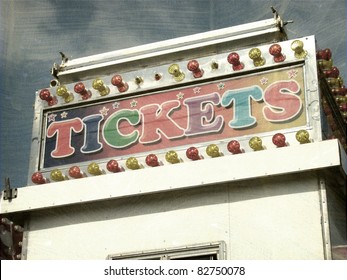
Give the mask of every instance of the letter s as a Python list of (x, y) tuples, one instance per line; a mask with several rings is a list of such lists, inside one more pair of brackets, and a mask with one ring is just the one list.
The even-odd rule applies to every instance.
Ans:
[(277, 81), (268, 86), (265, 90), (263, 99), (266, 104), (263, 109), (263, 112), (265, 119), (271, 122), (284, 122), (290, 120), (294, 118), (301, 112), (302, 108), (302, 102), (299, 96), (301, 89), (298, 83), (292, 79), (288, 81)]

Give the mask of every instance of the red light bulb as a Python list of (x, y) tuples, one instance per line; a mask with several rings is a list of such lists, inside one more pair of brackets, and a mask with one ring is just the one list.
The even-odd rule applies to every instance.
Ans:
[(328, 70), (324, 70), (323, 72), (326, 78), (338, 78), (340, 73), (339, 74), (339, 70), (338, 68), (334, 66), (333, 68), (332, 66), (332, 68)]
[(192, 60), (190, 61), (189, 61), (187, 65), (187, 69), (192, 72), (194, 77), (197, 78), (199, 78), (203, 76), (204, 72), (200, 67), (198, 61), (196, 60)]
[(231, 65), (232, 63), (232, 67), (234, 71), (241, 70), (244, 68), (244, 64), (240, 62), (240, 58), (238, 54), (234, 52), (233, 52), (228, 55), (227, 60)]
[(33, 183), (38, 184), (43, 184), (47, 183), (47, 179), (45, 178), (41, 172), (37, 172), (33, 173), (31, 178)]
[(347, 103), (345, 102), (346, 103), (341, 103), (339, 106), (339, 110), (342, 112), (347, 112)]
[(75, 92), (81, 95), (83, 100), (86, 100), (90, 98), (92, 94), (90, 90), (86, 90), (85, 86), (82, 82), (78, 82), (80, 83), (75, 84), (74, 89)]
[(108, 162), (106, 166), (107, 170), (111, 172), (116, 173), (120, 171), (121, 171), (121, 170), (117, 161), (115, 160), (112, 160), (108, 161)]
[(272, 138), (272, 140), (273, 144), (277, 146), (278, 147), (283, 147), (287, 146), (286, 142), (286, 138), (284, 134), (280, 133), (276, 133)]
[(146, 157), (145, 161), (148, 166), (154, 167), (159, 166), (159, 162), (157, 156), (154, 154), (150, 154)]
[(275, 57), (273, 58), (276, 63), (281, 62), (283, 62), (285, 59), (285, 55), (282, 54), (282, 49), (280, 45), (278, 44), (275, 44), (271, 45), (269, 49), (269, 53), (273, 56)]
[(119, 92), (123, 92), (127, 91), (129, 87), (127, 83), (123, 81), (122, 77), (119, 75), (114, 75), (111, 80), (112, 85), (116, 86), (117, 87)]
[(191, 147), (186, 150), (186, 154), (187, 158), (188, 158), (194, 161), (197, 160), (201, 159), (201, 157), (200, 157), (198, 149), (195, 147)]
[(242, 152), (240, 148), (240, 144), (239, 142), (235, 140), (232, 140), (228, 143), (227, 147), (228, 151), (233, 154), (237, 154), (242, 153)]
[(50, 91), (48, 89), (44, 89), (40, 91), (39, 96), (41, 100), (47, 101), (48, 105), (51, 106), (57, 104), (57, 99), (56, 97), (51, 95)]
[(69, 170), (68, 175), (69, 173), (69, 176), (76, 179), (84, 177), (83, 176), (83, 174), (78, 166), (72, 166)]
[(327, 48), (327, 49), (317, 51), (316, 56), (317, 59), (330, 60), (332, 55), (331, 50)]

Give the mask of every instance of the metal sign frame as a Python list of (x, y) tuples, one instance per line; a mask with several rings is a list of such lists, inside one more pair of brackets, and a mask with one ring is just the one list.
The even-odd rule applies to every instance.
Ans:
[[(304, 128), (309, 131), (311, 140), (316, 141), (322, 140), (320, 118), (320, 101), (319, 96), (314, 36), (285, 41), (286, 36), (283, 30), (283, 21), (277, 15), (272, 19), (243, 25), (235, 27), (197, 34), (191, 37), (184, 37), (113, 52), (72, 60), (64, 60), (59, 66), (55, 65), (54, 73), (59, 80), (54, 82), (55, 86), (47, 90), (54, 93), (64, 83), (68, 93), (74, 97), (66, 103), (66, 98), (56, 97), (56, 103), (52, 106), (40, 98), (40, 91), (36, 92), (35, 112), (28, 184), (32, 186), (31, 175), (38, 170), (49, 177), (49, 173), (53, 168), (60, 167), (65, 173), (74, 162), (48, 167), (43, 164), (47, 127), (47, 119), (50, 113), (79, 107), (83, 108), (107, 102), (116, 102), (127, 98), (131, 99), (160, 92), (197, 86), (225, 79), (239, 79), (265, 73), (280, 71), (288, 67), (302, 67), (304, 79), (304, 88), (302, 93), (305, 97), (305, 107), (302, 114), (306, 114), (306, 123), (294, 128), (284, 128), (256, 134), (262, 137), (265, 148), (273, 148), (270, 137), (276, 132), (284, 132), (290, 145), (297, 144), (294, 136), (297, 131)], [(204, 159), (210, 157), (203, 151), (211, 142), (220, 145), (220, 154), (226, 155), (230, 153), (226, 150), (227, 139), (217, 139), (196, 143)], [(275, 42), (279, 42), (286, 59), (281, 62), (275, 61), (273, 56), (269, 52), (269, 47)], [(197, 59), (204, 73), (202, 77), (195, 77), (193, 72), (187, 71), (187, 62), (191, 59)], [(115, 73), (120, 74), (128, 87), (126, 91), (120, 91), (118, 87), (112, 86), (109, 82)], [(244, 67), (236, 71), (226, 59), (231, 52), (237, 52)], [(85, 88), (91, 92), (91, 98), (85, 99), (73, 92), (77, 82), (83, 82)], [(258, 66), (249, 56), (250, 51), (256, 47), (260, 51), (265, 63)], [(247, 133), (236, 138), (241, 143), (244, 152), (253, 151), (248, 146), (249, 139), (256, 135)], [(101, 96), (98, 90), (93, 89), (93, 83), (96, 79), (101, 79), (110, 93)], [(185, 145), (178, 145), (178, 156), (185, 162), (186, 158), (185, 151), (192, 143)], [(173, 64), (177, 66), (179, 73), (183, 73), (184, 78), (179, 80), (174, 74), (167, 72)], [(165, 162), (165, 153), (170, 148), (166, 147), (155, 151), (161, 163)], [(302, 42), (304, 56), (298, 56), (292, 45), (297, 42)], [(137, 152), (134, 156), (138, 157), (139, 162), (144, 162), (146, 153)], [(99, 164), (105, 165), (109, 157), (96, 159)], [(124, 170), (126, 157), (117, 157)], [(87, 168), (88, 162), (78, 162), (82, 168)], [(103, 173), (107, 173), (105, 166), (103, 166)], [(147, 167), (141, 163), (140, 168)]]

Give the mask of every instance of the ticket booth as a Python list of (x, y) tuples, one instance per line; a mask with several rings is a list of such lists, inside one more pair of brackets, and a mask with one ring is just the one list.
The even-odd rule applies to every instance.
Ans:
[(273, 18), (209, 32), (71, 60), (63, 54), (62, 63), (54, 64), (52, 69), (53, 79), (46, 88), (37, 91), (35, 102), (30, 167), (27, 186), (13, 190), (8, 184), (0, 199), (2, 258), (13, 259), (211, 259), (346, 259), (346, 91), (329, 49), (317, 50), (314, 35), (293, 39), (287, 38), (281, 19), (276, 13)]

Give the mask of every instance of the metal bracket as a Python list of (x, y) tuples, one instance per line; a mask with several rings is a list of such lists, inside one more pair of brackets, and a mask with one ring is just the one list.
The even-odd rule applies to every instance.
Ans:
[(17, 188), (12, 189), (10, 185), (10, 180), (7, 176), (5, 179), (5, 185), (4, 196), (4, 200), (9, 200), (10, 203), (12, 199), (17, 197), (17, 192), (18, 194)]

